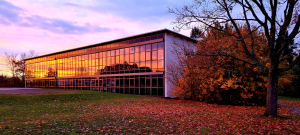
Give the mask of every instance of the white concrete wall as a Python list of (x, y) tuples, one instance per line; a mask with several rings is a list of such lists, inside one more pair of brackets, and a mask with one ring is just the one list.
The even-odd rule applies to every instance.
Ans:
[[(167, 75), (168, 69), (168, 65), (175, 62), (176, 63), (178, 63), (178, 61), (177, 57), (171, 52), (175, 49), (172, 47), (174, 44), (175, 43), (181, 45), (185, 45), (195, 44), (182, 37), (178, 36), (174, 36), (174, 34), (172, 35), (168, 33), (166, 33), (165, 36), (165, 78), (165, 97), (175, 98), (174, 97), (172, 94), (173, 89), (173, 85), (168, 81), (168, 73)], [(194, 45), (190, 45), (192, 46)]]

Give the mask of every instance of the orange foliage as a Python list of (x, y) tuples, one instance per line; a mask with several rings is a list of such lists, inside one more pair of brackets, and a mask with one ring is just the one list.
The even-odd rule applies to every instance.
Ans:
[[(266, 73), (253, 65), (247, 64), (241, 61), (252, 62), (248, 56), (244, 51), (242, 46), (234, 35), (236, 35), (231, 26), (227, 25), (223, 27), (218, 24), (214, 24), (219, 28), (227, 32), (226, 33), (212, 28), (207, 31), (205, 35), (201, 37), (203, 39), (197, 45), (196, 55), (184, 59), (188, 67), (193, 67), (191, 68), (185, 68), (184, 75), (180, 78), (173, 91), (174, 96), (182, 98), (197, 100), (214, 103), (225, 104), (250, 105), (265, 105), (266, 83), (267, 80)], [(267, 63), (267, 53), (266, 41), (263, 34), (253, 33), (255, 39), (255, 43), (253, 47), (253, 51), (260, 57), (258, 58), (265, 66)], [(251, 37), (246, 35), (249, 31), (244, 27), (240, 27), (241, 34), (243, 35), (248, 46), (245, 46), (251, 51)], [(194, 87), (196, 88), (189, 88)]]

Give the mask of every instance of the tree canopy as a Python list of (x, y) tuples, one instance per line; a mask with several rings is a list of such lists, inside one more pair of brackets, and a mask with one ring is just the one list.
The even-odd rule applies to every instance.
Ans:
[[(229, 57), (242, 62), (258, 67), (259, 69), (268, 73), (267, 78), (267, 97), (265, 114), (270, 116), (277, 117), (277, 102), (278, 82), (280, 73), (281, 73), (290, 69), (300, 60), (299, 54), (292, 59), (287, 57), (284, 50), (291, 49), (296, 49), (291, 46), (297, 46), (297, 42), (292, 41), (299, 35), (300, 19), (300, 5), (298, 0), (290, 0), (286, 1), (270, 0), (266, 1), (258, 0), (196, 0), (190, 5), (186, 5), (179, 7), (169, 8), (169, 12), (176, 15), (176, 20), (172, 22), (176, 25), (175, 29), (179, 30), (183, 28), (198, 25), (202, 30), (207, 32), (207, 29), (214, 29), (222, 32), (239, 42), (235, 47), (239, 49), (243, 55), (239, 55), (237, 56), (228, 52), (219, 53), (213, 52), (209, 53), (196, 53), (200, 56), (220, 56)], [(267, 46), (267, 54), (268, 60), (265, 65), (262, 58), (261, 60), (261, 55), (255, 51), (258, 46)], [(228, 32), (214, 25), (217, 21), (222, 26), (228, 23), (233, 27), (234, 33)], [(263, 33), (266, 40), (266, 44), (259, 44), (256, 40), (256, 33)], [(245, 27), (248, 31), (245, 35), (241, 32), (240, 26)], [(284, 62), (284, 66), (278, 66)]]

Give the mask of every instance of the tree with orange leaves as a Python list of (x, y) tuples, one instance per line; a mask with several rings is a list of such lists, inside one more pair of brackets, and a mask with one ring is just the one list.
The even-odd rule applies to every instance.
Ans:
[[(169, 71), (169, 76), (173, 76), (173, 83), (175, 87), (172, 93), (176, 96), (185, 99), (199, 100), (211, 103), (241, 105), (265, 105), (266, 85), (265, 87), (266, 78), (266, 74), (253, 65), (246, 65), (242, 62), (230, 57), (224, 56), (229, 54), (247, 61), (247, 57), (242, 53), (240, 49), (236, 47), (239, 43), (234, 39), (226, 34), (226, 33), (230, 33), (234, 34), (236, 32), (227, 23), (224, 27), (217, 23), (214, 26), (227, 32), (225, 33), (213, 29), (214, 28), (207, 29), (206, 34), (201, 36), (202, 40), (195, 46), (196, 52), (191, 51), (185, 47), (181, 45), (175, 48), (174, 51), (180, 62), (172, 67), (173, 71)], [(255, 48), (256, 53), (262, 54), (260, 58), (265, 64), (267, 59), (265, 55), (266, 48), (262, 45)], [(255, 41), (259, 44), (265, 44), (265, 40), (263, 34), (255, 33), (256, 37)], [(241, 26), (240, 29), (246, 35), (248, 31), (247, 28)], [(173, 74), (177, 74), (176, 78)], [(185, 57), (181, 56), (183, 53)], [(182, 72), (175, 72), (180, 71)]]
[[(246, 60), (228, 53), (216, 54), (212, 54), (215, 56), (223, 56), (244, 62), (246, 64), (252, 65), (257, 67), (261, 70), (267, 72), (267, 89), (266, 108), (265, 115), (275, 117), (277, 117), (277, 104), (278, 82), (280, 74), (291, 69), (300, 59), (300, 54), (291, 61), (287, 63), (285, 67), (280, 67), (280, 64), (286, 62), (287, 58), (284, 54), (284, 50), (290, 49), (292, 40), (299, 36), (300, 22), (300, 2), (297, 0), (271, 0), (267, 1), (259, 0), (194, 0), (194, 3), (190, 5), (186, 5), (182, 7), (176, 7), (173, 9), (169, 9), (169, 12), (176, 15), (176, 20), (173, 22), (178, 30), (197, 24), (205, 29), (212, 27), (213, 29), (224, 32), (227, 32), (212, 25), (218, 21), (223, 25), (229, 22), (233, 27), (235, 33), (225, 33), (234, 38), (239, 42), (238, 46), (247, 58)], [(260, 55), (255, 53), (255, 48), (261, 44), (256, 44), (255, 37), (255, 33), (264, 33), (264, 38), (266, 41), (267, 53), (268, 61), (266, 65), (260, 60)], [(247, 34), (243, 34), (238, 24), (242, 23), (247, 28), (248, 32)], [(247, 42), (248, 38), (250, 42), (250, 46)]]

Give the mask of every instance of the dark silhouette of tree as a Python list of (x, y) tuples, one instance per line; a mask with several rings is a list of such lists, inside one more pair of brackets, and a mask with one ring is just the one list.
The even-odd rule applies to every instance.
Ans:
[(10, 54), (6, 52), (5, 51), (4, 62), (5, 67), (11, 71), (13, 77), (17, 76), (16, 75), (15, 68), (16, 70), (16, 64), (15, 64), (17, 61), (17, 55), (19, 54), (15, 53), (12, 53)]
[(37, 54), (34, 50), (30, 50), (29, 53), (30, 54), (23, 53), (20, 55), (20, 59), (17, 59), (18, 54), (17, 53), (13, 53), (9, 54), (10, 53), (5, 52), (5, 55), (4, 60), (6, 68), (10, 70), (14, 78), (15, 77), (20, 77), (23, 82), (25, 79), (25, 59), (30, 58), (36, 56), (37, 56)]
[(200, 37), (202, 33), (202, 31), (197, 27), (193, 27), (191, 31), (190, 36), (192, 38), (200, 38)]
[[(277, 117), (277, 103), (278, 81), (280, 73), (289, 70), (299, 61), (300, 57), (299, 55), (284, 67), (279, 67), (280, 64), (287, 61), (283, 56), (283, 51), (290, 47), (293, 40), (299, 34), (300, 20), (300, 5), (298, 0), (268, 0), (270, 1), (255, 0), (195, 0), (193, 4), (181, 7), (169, 8), (169, 13), (172, 13), (176, 15), (176, 20), (172, 23), (176, 24), (175, 29), (179, 30), (186, 27), (197, 24), (197, 26), (202, 26), (203, 32), (208, 28), (212, 28), (216, 30), (222, 31), (228, 35), (237, 39), (236, 41), (240, 43), (238, 47), (243, 48), (242, 54), (243, 53), (248, 56), (247, 60), (239, 58), (240, 57), (231, 54), (221, 53), (197, 53), (198, 56), (216, 56), (229, 57), (241, 61), (248, 64), (257, 66), (259, 69), (268, 73), (266, 110), (264, 115), (275, 117)], [(258, 46), (255, 42), (255, 35), (252, 34), (256, 31), (263, 32), (267, 42), (266, 46), (268, 47), (268, 56), (269, 62), (264, 65), (259, 59), (259, 55), (255, 53), (255, 46)], [(233, 27), (236, 33), (229, 33), (213, 25), (218, 21), (222, 26), (229, 22)], [(247, 35), (242, 35), (239, 27), (241, 24), (246, 26), (249, 31)], [(252, 38), (249, 44), (245, 41), (246, 37)]]

